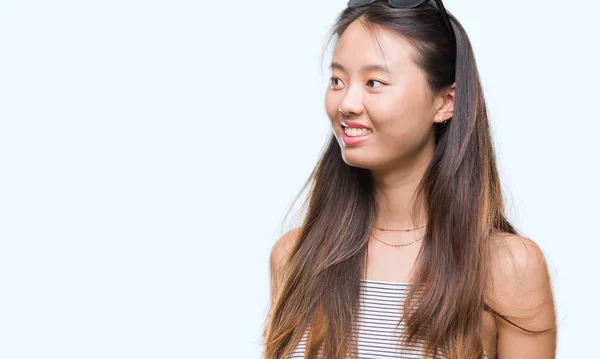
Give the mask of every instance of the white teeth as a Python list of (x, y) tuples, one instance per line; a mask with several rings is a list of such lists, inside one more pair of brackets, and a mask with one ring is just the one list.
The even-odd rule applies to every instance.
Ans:
[(352, 137), (359, 136), (363, 136), (371, 133), (373, 132), (369, 129), (363, 128), (359, 129), (355, 128), (344, 127), (344, 131), (347, 135)]

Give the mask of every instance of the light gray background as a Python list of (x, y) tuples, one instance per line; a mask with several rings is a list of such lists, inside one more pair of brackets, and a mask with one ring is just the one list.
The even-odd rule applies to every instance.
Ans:
[[(334, 18), (345, 6), (346, 0), (324, 1), (30, 1), (0, 1), (0, 358), (260, 358), (262, 349), (261, 330), (268, 303), (268, 260), (270, 248), (284, 229), (282, 217), (314, 165), (330, 130), (322, 101), (328, 78), (320, 63), (321, 48)], [(517, 2), (446, 0), (445, 5), (464, 23), (474, 47), (490, 113), (511, 220), (544, 249), (551, 266), (560, 326), (558, 358), (590, 358), (597, 352), (599, 314), (598, 155), (599, 110), (598, 3), (590, 0), (567, 2), (534, 0)]]

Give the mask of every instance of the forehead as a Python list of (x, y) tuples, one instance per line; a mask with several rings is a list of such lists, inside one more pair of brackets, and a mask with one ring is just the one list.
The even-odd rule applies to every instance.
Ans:
[(351, 23), (342, 34), (337, 43), (331, 61), (341, 63), (348, 69), (357, 69), (366, 64), (387, 64), (391, 72), (398, 72), (415, 66), (412, 59), (414, 48), (406, 39), (397, 33), (377, 26), (370, 29), (360, 21), (356, 20)]

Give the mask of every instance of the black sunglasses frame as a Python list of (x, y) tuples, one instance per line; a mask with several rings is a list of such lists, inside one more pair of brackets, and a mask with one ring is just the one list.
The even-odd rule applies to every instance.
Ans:
[[(388, 0), (388, 3), (391, 8), (413, 8), (421, 5), (430, 0)], [(448, 30), (452, 43), (456, 47), (456, 38), (450, 22), (450, 19), (442, 2), (442, 0), (435, 0), (436, 3), (441, 12), (443, 20)], [(346, 7), (353, 8), (364, 6), (375, 2), (379, 0), (349, 0)]]

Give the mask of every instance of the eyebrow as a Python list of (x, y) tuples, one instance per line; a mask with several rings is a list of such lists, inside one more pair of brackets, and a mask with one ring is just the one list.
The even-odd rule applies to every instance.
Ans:
[[(380, 71), (388, 73), (392, 73), (385, 66), (378, 64), (368, 64), (370, 65), (366, 65), (361, 68), (361, 72), (376, 71)], [(340, 64), (335, 62), (331, 62), (330, 69), (338, 69), (345, 72), (349, 72)]]

